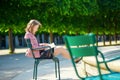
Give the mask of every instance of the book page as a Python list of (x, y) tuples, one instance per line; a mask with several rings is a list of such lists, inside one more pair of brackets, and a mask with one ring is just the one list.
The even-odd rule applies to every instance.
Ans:
[(54, 48), (56, 45), (53, 43), (52, 43), (47, 46), (50, 46), (52, 48)]

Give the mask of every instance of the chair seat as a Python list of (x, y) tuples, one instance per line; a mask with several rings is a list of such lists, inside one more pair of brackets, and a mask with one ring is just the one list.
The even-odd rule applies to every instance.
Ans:
[[(120, 80), (120, 73), (116, 72), (115, 73), (107, 74), (102, 75), (103, 80)], [(93, 76), (92, 77), (88, 77), (84, 80), (100, 80), (99, 76)]]
[(53, 59), (54, 57), (52, 54), (49, 58), (47, 55), (46, 58), (44, 55), (39, 58), (34, 58), (37, 59)]
[(53, 57), (48, 58), (50, 57), (43, 58), (39, 57), (41, 58), (34, 58), (37, 59), (53, 59)]

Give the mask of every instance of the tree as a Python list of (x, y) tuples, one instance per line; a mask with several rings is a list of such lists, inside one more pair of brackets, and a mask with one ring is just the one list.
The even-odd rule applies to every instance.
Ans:
[[(120, 33), (120, 27), (119, 29), (120, 23), (120, 10), (119, 12), (120, 6), (120, 1), (118, 0), (1, 0), (0, 3), (0, 18), (1, 16), (0, 25), (0, 32), (3, 33), (9, 32), (9, 34), (23, 34), (24, 32), (24, 30), (23, 30), (25, 27), (27, 22), (31, 19), (36, 19), (40, 21), (41, 21), (43, 27), (38, 31), (39, 33), (46, 32), (51, 36), (50, 41), (51, 42), (53, 41), (52, 37), (54, 33), (58, 33), (60, 35), (65, 34), (76, 35), (81, 34), (85, 34), (91, 32), (93, 32), (98, 35), (101, 34), (105, 34), (109, 35), (118, 34)], [(12, 41), (12, 37), (8, 38)], [(12, 50), (9, 52), (13, 52)], [(104, 41), (103, 41), (104, 43), (106, 42)]]

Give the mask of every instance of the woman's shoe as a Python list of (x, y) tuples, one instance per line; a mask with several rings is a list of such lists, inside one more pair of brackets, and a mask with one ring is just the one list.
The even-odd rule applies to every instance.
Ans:
[(77, 63), (83, 58), (76, 58), (75, 57), (74, 62)]

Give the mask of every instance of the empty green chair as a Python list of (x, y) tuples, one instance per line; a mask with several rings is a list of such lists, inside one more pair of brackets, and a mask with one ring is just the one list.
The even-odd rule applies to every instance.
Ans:
[[(37, 70), (38, 64), (39, 64), (41, 60), (46, 60), (47, 58), (44, 58), (46, 59), (42, 58), (35, 58), (35, 56), (33, 52), (33, 50), (38, 50), (40, 50), (44, 48), (44, 49), (48, 48), (47, 49), (49, 48), (50, 49), (50, 53), (53, 54), (53, 49), (49, 46), (47, 46), (39, 48), (35, 48), (33, 49), (32, 46), (30, 39), (26, 39), (25, 42), (26, 40), (27, 48), (31, 49), (34, 60), (34, 66), (33, 75), (33, 79), (37, 80)], [(57, 79), (57, 75), (59, 80), (60, 80), (60, 66), (59, 59), (58, 58), (53, 56), (54, 57), (50, 58), (47, 59), (52, 59), (55, 63), (55, 71), (56, 77)], [(44, 72), (43, 71), (43, 73), (44, 73)]]
[[(81, 80), (120, 80), (120, 74), (119, 72), (115, 72), (110, 70), (108, 65), (106, 64), (109, 62), (120, 59), (120, 56), (110, 59), (106, 61), (105, 60), (104, 55), (97, 49), (96, 42), (96, 38), (94, 34), (91, 33), (86, 35), (69, 36), (64, 36), (64, 40), (67, 48), (70, 54), (72, 63), (75, 70), (76, 74), (79, 78)], [(81, 58), (85, 57), (89, 57), (87, 56), (94, 56), (97, 64), (97, 67), (99, 75), (95, 76), (91, 76), (81, 77), (79, 73), (78, 72), (77, 66), (76, 65), (74, 61), (74, 58), (83, 57)], [(111, 72), (107, 74), (101, 74), (100, 64), (102, 63), (105, 64), (106, 69), (109, 71)], [(98, 54), (99, 54), (101, 55), (102, 61), (99, 61), (98, 58)]]

